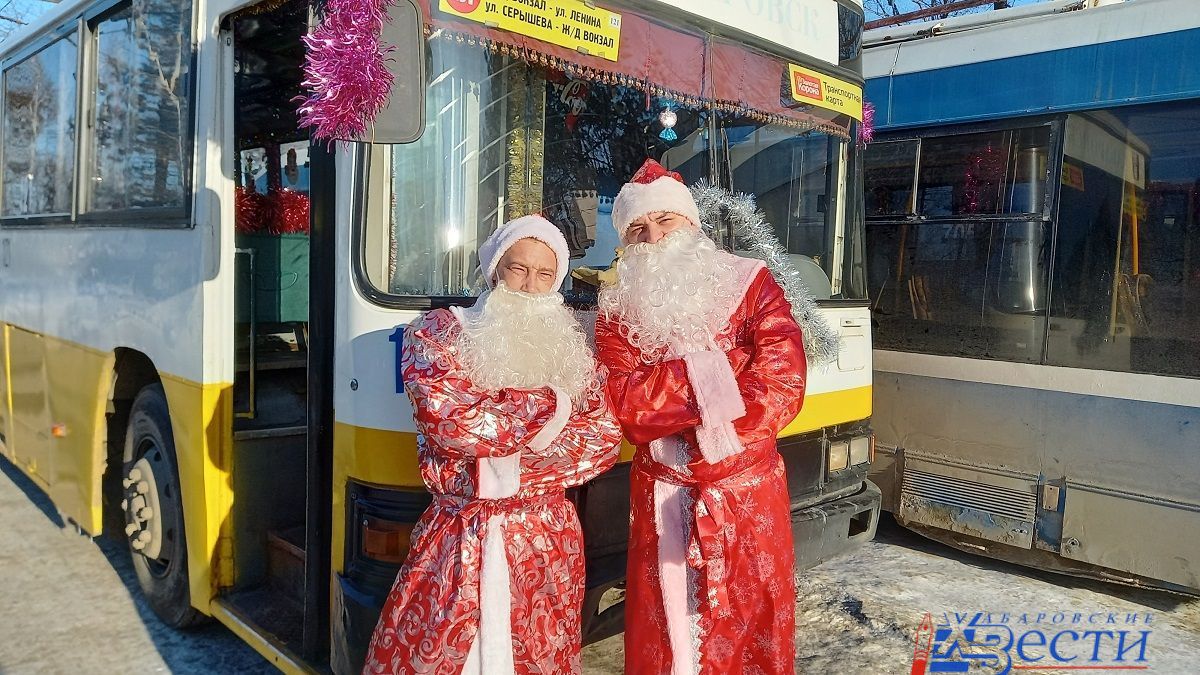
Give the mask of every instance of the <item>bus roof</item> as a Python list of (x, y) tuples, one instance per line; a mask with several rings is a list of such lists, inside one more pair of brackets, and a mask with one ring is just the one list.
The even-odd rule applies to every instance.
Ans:
[(879, 130), (987, 120), (1200, 96), (1200, 28), (1200, 12), (1196, 12), (1196, 0), (1128, 0), (1094, 7), (1080, 0), (1063, 0), (923, 25), (923, 30), (887, 28), (870, 31), (864, 36), (864, 74), (867, 79), (866, 98), (876, 106), (876, 126)]

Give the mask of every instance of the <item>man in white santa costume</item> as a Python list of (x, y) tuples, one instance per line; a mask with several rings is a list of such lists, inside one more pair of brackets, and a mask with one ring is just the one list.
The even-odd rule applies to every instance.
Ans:
[(601, 374), (579, 324), (557, 291), (567, 273), (569, 253), (566, 241), (556, 226), (533, 214), (504, 224), (479, 248), (480, 267), (489, 289), (471, 309), (435, 309), (407, 327), (402, 362), (404, 386), (412, 401), (418, 430), (420, 467), (433, 501), (414, 529), (410, 553), (385, 604), (369, 650), (364, 673), (579, 673), (581, 613), (585, 584), (583, 541), (578, 516), (563, 490), (586, 482), (614, 464), (619, 452), (620, 431), (606, 403)]
[(627, 573), (625, 667), (629, 674), (790, 673), (794, 667), (794, 627), (793, 548), (784, 465), (774, 442), (778, 432), (798, 414), (803, 400), (806, 371), (802, 334), (779, 285), (761, 262), (721, 251), (701, 231), (698, 209), (680, 176), (649, 160), (617, 195), (611, 217), (625, 248), (617, 266), (617, 282), (601, 289), (596, 331), (598, 358), (608, 369), (610, 402), (627, 438), (637, 446), (631, 474), (631, 532)]

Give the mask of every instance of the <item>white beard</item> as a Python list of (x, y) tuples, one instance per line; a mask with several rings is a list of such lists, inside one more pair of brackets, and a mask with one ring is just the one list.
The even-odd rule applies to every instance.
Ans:
[(595, 379), (596, 363), (581, 326), (559, 293), (533, 294), (510, 290), (499, 281), (497, 287), (481, 296), (474, 307), (463, 312), (462, 327), (457, 343), (460, 364), (473, 384), (483, 390), (492, 392), (507, 388), (530, 388), (553, 386), (561, 388), (576, 401), (581, 399)]
[(707, 349), (728, 322), (736, 288), (737, 273), (727, 255), (718, 249), (713, 241), (697, 230), (676, 230), (654, 244), (642, 243), (627, 246), (617, 265), (617, 282), (600, 290), (598, 301), (599, 308), (606, 316), (615, 318), (624, 338), (640, 350), (644, 360), (652, 362), (674, 355)]

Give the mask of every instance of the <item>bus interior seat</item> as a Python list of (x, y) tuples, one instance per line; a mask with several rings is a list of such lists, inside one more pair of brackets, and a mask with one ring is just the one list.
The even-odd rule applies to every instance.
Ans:
[(813, 258), (806, 255), (793, 253), (789, 257), (801, 280), (816, 299), (827, 299), (832, 297), (832, 282), (824, 270)]

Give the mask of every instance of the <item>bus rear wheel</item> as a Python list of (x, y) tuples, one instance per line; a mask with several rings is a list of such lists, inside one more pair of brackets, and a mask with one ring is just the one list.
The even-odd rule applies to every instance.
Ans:
[(121, 504), (125, 517), (125, 534), (140, 587), (150, 607), (163, 622), (173, 627), (184, 628), (199, 623), (204, 617), (191, 606), (183, 512), (174, 442), (165, 393), (160, 383), (143, 387), (134, 400), (125, 437), (125, 462), (122, 475), (123, 497)]

